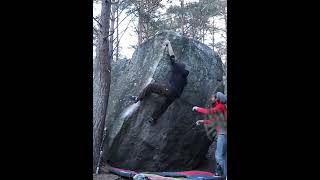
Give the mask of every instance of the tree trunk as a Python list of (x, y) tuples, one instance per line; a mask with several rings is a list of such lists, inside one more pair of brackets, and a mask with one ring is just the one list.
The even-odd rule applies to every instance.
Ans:
[(140, 1), (138, 4), (138, 28), (137, 27), (138, 31), (138, 45), (142, 44), (143, 38), (143, 15), (142, 11), (143, 11), (142, 3)]
[(117, 16), (116, 14), (117, 18), (116, 21), (117, 25), (116, 34), (117, 40), (116, 55), (116, 61), (120, 60), (119, 59), (119, 17), (120, 19), (119, 14), (119, 6), (117, 3), (117, 8), (116, 12)]
[(145, 17), (144, 28), (145, 26), (144, 30), (145, 36), (144, 41), (148, 39), (150, 35), (149, 32), (149, 27), (150, 21), (149, 17), (150, 18), (147, 13), (151, 13), (150, 10), (152, 7), (152, 5), (149, 0), (146, 0), (145, 9), (145, 13), (146, 19)]
[(192, 30), (192, 39), (195, 39), (196, 37), (196, 33), (194, 29), (194, 28), (193, 26), (191, 32)]
[(110, 22), (110, 15), (111, 5), (110, 0), (102, 0), (101, 17), (101, 34), (100, 38), (97, 52), (98, 52), (96, 61), (96, 65), (94, 73), (93, 83), (93, 169), (95, 169), (98, 161), (99, 155), (99, 149), (102, 142), (102, 137), (104, 128), (109, 94), (111, 78), (111, 68), (109, 52), (109, 43), (108, 39)]
[(212, 44), (213, 52), (215, 52), (215, 36), (214, 38), (215, 32), (215, 22), (213, 17), (212, 28)]
[(181, 14), (181, 32), (184, 36), (185, 32), (184, 27), (185, 26), (184, 11), (184, 0), (180, 0), (181, 8), (182, 13)]
[[(224, 21), (225, 21), (225, 29), (227, 33), (227, 11), (226, 8), (227, 8), (227, 4), (225, 4), (224, 8), (223, 8), (223, 17), (224, 17)], [(227, 2), (226, 2), (227, 3)]]
[(205, 27), (203, 27), (202, 36), (202, 43), (204, 43), (205, 39)]
[(138, 44), (139, 46), (142, 42), (142, 27), (143, 25), (142, 20), (142, 16), (140, 12), (139, 13), (138, 28)]
[(224, 78), (224, 94), (227, 95), (227, 59), (224, 64), (224, 69), (225, 73)]
[(109, 40), (109, 51), (110, 61), (114, 60), (113, 59), (113, 50), (114, 40), (113, 42), (114, 36), (114, 30), (115, 30), (114, 28), (115, 20), (116, 4), (111, 5), (112, 8), (111, 9), (111, 19), (110, 30), (109, 35), (110, 33)]
[(226, 42), (225, 55), (225, 64), (224, 62), (225, 67), (224, 65), (225, 69), (224, 67), (225, 74), (224, 87), (225, 85), (224, 92), (226, 96), (227, 94), (227, 9), (226, 11), (227, 6), (227, 2), (225, 2), (225, 4), (223, 8), (223, 15), (225, 23)]

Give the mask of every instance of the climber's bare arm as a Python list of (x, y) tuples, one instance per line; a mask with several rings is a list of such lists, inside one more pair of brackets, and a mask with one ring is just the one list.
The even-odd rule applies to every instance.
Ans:
[(171, 45), (170, 41), (167, 40), (165, 43), (167, 48), (168, 48), (169, 56), (170, 54), (170, 59), (171, 63), (175, 63), (175, 56)]

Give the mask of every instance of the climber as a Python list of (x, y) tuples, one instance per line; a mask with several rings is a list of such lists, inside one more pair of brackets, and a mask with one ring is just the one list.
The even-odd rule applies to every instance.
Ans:
[(197, 126), (198, 125), (202, 124), (207, 125), (213, 123), (217, 123), (216, 126), (216, 130), (218, 135), (217, 138), (217, 144), (216, 148), (215, 157), (217, 162), (216, 175), (221, 175), (220, 171), (221, 168), (223, 172), (222, 174), (226, 177), (227, 175), (227, 107), (226, 109), (227, 98), (223, 93), (219, 92), (216, 93), (216, 94), (211, 97), (211, 101), (213, 101), (212, 107), (210, 109), (195, 106), (191, 109), (194, 111), (204, 114), (211, 114), (212, 118), (208, 120), (200, 120), (196, 121)]
[(175, 99), (179, 98), (182, 93), (184, 88), (187, 84), (187, 77), (189, 73), (189, 71), (185, 69), (185, 64), (181, 63), (176, 63), (175, 60), (175, 56), (172, 49), (170, 42), (171, 41), (166, 41), (165, 44), (166, 44), (166, 48), (168, 48), (170, 59), (172, 70), (172, 74), (171, 74), (168, 82), (162, 83), (151, 83), (145, 87), (138, 97), (134, 96), (130, 96), (129, 98), (133, 100), (134, 100), (135, 103), (142, 100), (146, 97), (152, 93), (155, 93), (160, 95), (166, 97), (166, 99), (164, 103), (159, 107), (161, 108), (156, 109), (151, 116), (152, 117), (149, 117), (147, 121), (153, 125), (155, 124), (157, 120), (166, 110)]

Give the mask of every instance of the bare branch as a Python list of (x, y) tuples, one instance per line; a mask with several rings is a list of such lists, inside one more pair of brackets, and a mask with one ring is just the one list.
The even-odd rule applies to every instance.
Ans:
[(222, 37), (226, 39), (226, 35), (225, 37), (224, 34), (220, 34)]
[(101, 34), (101, 31), (99, 31), (95, 28), (93, 28), (93, 29), (97, 35)]
[[(137, 10), (133, 11), (126, 16), (126, 17), (122, 19), (114, 29), (117, 29), (124, 20), (128, 17), (133, 14), (135, 15), (135, 17), (138, 17), (137, 13), (136, 15), (135, 13), (140, 11), (141, 7), (137, 7), (136, 6)], [(155, 6), (153, 6), (149, 11), (143, 12), (147, 14), (154, 10), (157, 6), (156, 4)], [(128, 23), (128, 26), (130, 22), (132, 21), (134, 17), (133, 17)], [(108, 35), (111, 36), (115, 33), (114, 32), (110, 34)], [(134, 4), (131, 0), (130, 1)], [(129, 27), (127, 26), (127, 28), (125, 30)], [(150, 21), (146, 22), (147, 23)]]
[(135, 13), (134, 11), (132, 12), (126, 16), (126, 17), (121, 20), (115, 28), (116, 30), (120, 24), (128, 17), (132, 14)]
[(92, 18), (97, 22), (99, 27), (101, 28), (102, 26), (98, 20), (94, 17)]
[[(123, 33), (122, 34), (120, 37), (118, 43), (117, 41), (117, 45), (114, 49), (113, 47), (112, 54), (116, 48), (117, 47), (119, 46), (119, 42), (120, 42), (123, 36), (129, 27), (130, 24), (134, 18), (134, 17), (130, 19), (130, 22), (129, 20), (127, 27), (119, 34)], [(116, 39), (115, 37), (114, 41)]]
[[(128, 6), (130, 6), (129, 2), (125, 7), (121, 8), (123, 9), (117, 14), (121, 14), (124, 10), (125, 11)], [(121, 1), (119, 5), (117, 6), (121, 7), (119, 6), (125, 1)]]

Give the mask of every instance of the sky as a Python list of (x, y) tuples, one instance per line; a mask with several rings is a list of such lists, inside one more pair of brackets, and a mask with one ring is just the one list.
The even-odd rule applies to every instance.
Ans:
[[(127, 58), (130, 59), (134, 51), (134, 49), (130, 46), (136, 45), (137, 43), (137, 36), (135, 32), (134, 31), (134, 27), (137, 26), (137, 21), (132, 20), (131, 22), (129, 21), (133, 18), (131, 17), (127, 17), (119, 26), (119, 33), (121, 37), (123, 31), (127, 28), (129, 22), (130, 22), (129, 26), (127, 30), (123, 35), (122, 39), (120, 41), (120, 45), (122, 49), (121, 52), (122, 55)], [(100, 14), (101, 12), (101, 5), (99, 4), (95, 4), (94, 2), (93, 9), (93, 15), (94, 17)], [(162, 3), (166, 6), (164, 10), (160, 10), (163, 14), (167, 8), (171, 5), (180, 5), (180, 1), (178, 0), (172, 0), (171, 3)], [(217, 34), (216, 33), (215, 38), (216, 42), (222, 41), (226, 41), (225, 40), (221, 35)], [(222, 20), (217, 19), (216, 22), (216, 26), (220, 27), (224, 27), (224, 21)], [(125, 13), (121, 13), (119, 20), (119, 23), (126, 15)], [(211, 37), (212, 36), (208, 35), (205, 44), (211, 42)], [(192, 2), (198, 2), (198, 0), (185, 0), (185, 3)], [(93, 49), (93, 53), (95, 57), (95, 49)]]

